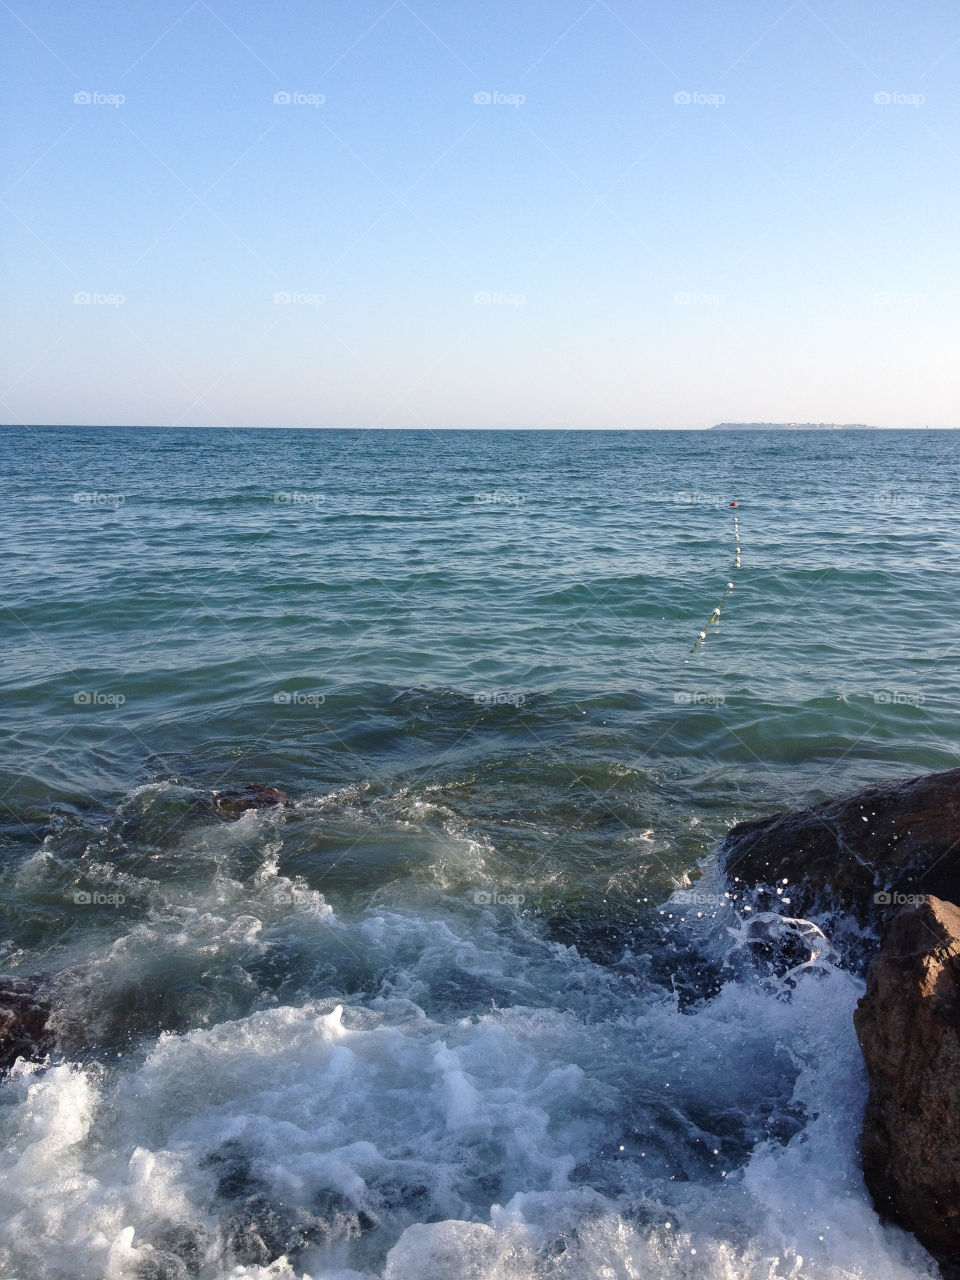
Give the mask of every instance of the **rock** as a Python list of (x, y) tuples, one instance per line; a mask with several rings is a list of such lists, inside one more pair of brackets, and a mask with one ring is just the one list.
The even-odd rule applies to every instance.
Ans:
[(261, 784), (249, 784), (208, 792), (208, 801), (216, 811), (235, 818), (250, 810), (262, 809), (277, 806), (287, 806), (292, 804), (290, 798), (277, 788)]
[(754, 964), (780, 980), (823, 959), (836, 960), (837, 956), (826, 937), (816, 925), (809, 921), (785, 918), (772, 912), (763, 912), (743, 917), (738, 945), (752, 957)]
[(870, 1081), (870, 1093), (863, 1124), (862, 1145), (864, 1176), (879, 1212), (909, 1229), (942, 1264), (945, 1276), (960, 1274), (960, 908), (931, 897), (924, 904), (899, 910), (883, 933), (880, 947), (869, 972), (867, 990), (857, 1006), (855, 1023)]
[(46, 1029), (51, 1010), (50, 1005), (41, 995), (42, 987), (40, 979), (0, 975), (0, 1069), (7, 1069), (20, 1057), (35, 1059), (42, 1057), (53, 1047), (53, 1035)]
[(904, 903), (904, 895), (933, 895), (960, 902), (960, 768), (914, 778), (869, 786), (847, 797), (804, 810), (783, 813), (732, 827), (718, 851), (728, 881), (738, 877), (744, 888), (777, 885), (790, 900), (789, 914), (795, 916), (824, 909), (850, 912), (862, 925), (876, 922)]

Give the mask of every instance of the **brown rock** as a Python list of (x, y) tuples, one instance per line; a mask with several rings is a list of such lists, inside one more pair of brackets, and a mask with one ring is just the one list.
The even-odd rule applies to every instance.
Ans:
[(248, 810), (293, 804), (290, 798), (278, 788), (261, 784), (251, 784), (211, 791), (208, 800), (217, 811), (231, 817), (238, 817)]
[[(898, 894), (931, 894), (960, 902), (960, 768), (928, 775), (870, 786), (851, 795), (813, 808), (785, 813), (732, 827), (720, 848), (720, 858), (729, 880), (737, 876), (746, 888), (788, 881), (791, 915), (836, 908), (851, 913), (863, 924), (888, 916)], [(876, 893), (889, 893), (892, 902), (875, 901)]]
[(869, 972), (867, 989), (854, 1016), (870, 1082), (870, 1095), (863, 1122), (862, 1145), (864, 1176), (879, 1212), (911, 1230), (952, 1276), (960, 1265), (960, 908), (931, 897), (924, 904), (899, 910), (883, 933), (880, 947)]
[(8, 976), (1, 976), (0, 981), (0, 1069), (7, 1069), (20, 1057), (31, 1059), (42, 1057), (53, 1047), (53, 1036), (46, 1028), (51, 1009), (41, 993), (41, 985), (38, 979)]

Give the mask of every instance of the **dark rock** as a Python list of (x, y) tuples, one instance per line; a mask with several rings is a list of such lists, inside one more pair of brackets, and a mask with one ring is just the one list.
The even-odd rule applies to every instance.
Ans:
[(899, 910), (883, 933), (880, 947), (869, 972), (867, 990), (859, 1003), (854, 1020), (870, 1079), (870, 1095), (863, 1122), (862, 1145), (864, 1176), (879, 1212), (909, 1229), (942, 1264), (945, 1276), (960, 1274), (960, 908), (931, 897), (924, 904)]
[(782, 978), (818, 960), (822, 957), (835, 960), (836, 956), (823, 934), (813, 923), (804, 920), (786, 919), (769, 912), (746, 917), (742, 921), (740, 946), (747, 950), (756, 965), (777, 978)]
[(261, 784), (250, 784), (208, 792), (209, 802), (216, 811), (230, 817), (238, 817), (248, 810), (255, 810), (278, 806), (287, 806), (292, 804), (290, 798), (278, 788)]
[(254, 1194), (241, 1203), (230, 1218), (227, 1226), (228, 1248), (232, 1257), (241, 1265), (267, 1266), (290, 1250), (296, 1237), (295, 1214), (283, 1204), (274, 1202), (266, 1195)]
[(933, 895), (960, 902), (960, 768), (914, 778), (869, 786), (847, 797), (804, 810), (783, 813), (732, 827), (718, 851), (728, 881), (737, 878), (745, 888), (776, 885), (789, 900), (789, 914), (795, 916), (821, 910), (850, 912), (862, 925), (883, 919), (904, 902), (904, 895)]
[(2, 976), (0, 980), (0, 1069), (9, 1068), (20, 1056), (30, 1060), (43, 1057), (53, 1046), (53, 1034), (46, 1029), (51, 1010), (49, 1002), (42, 996), (42, 985), (39, 979), (22, 977)]

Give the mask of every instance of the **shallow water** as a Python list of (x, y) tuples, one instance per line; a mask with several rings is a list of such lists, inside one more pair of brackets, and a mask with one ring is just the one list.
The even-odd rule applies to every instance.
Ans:
[[(951, 625), (960, 452), (951, 433), (335, 433), (9, 429), (1, 535), (7, 572), (1, 968), (50, 976), (62, 1049), (46, 1066), (21, 1066), (2, 1087), (0, 1272), (15, 1277), (557, 1278), (914, 1277), (936, 1273), (916, 1243), (875, 1217), (855, 1161), (864, 1083), (851, 1017), (862, 983), (824, 944), (815, 963), (786, 977), (752, 956), (745, 924), (714, 879), (710, 854), (731, 822), (850, 790), (865, 781), (954, 765), (959, 691)], [(280, 785), (296, 803), (227, 822), (196, 801), (203, 789), (250, 781)], [(689, 652), (731, 579), (718, 626)], [(731, 499), (737, 499), (742, 568), (735, 570)]]

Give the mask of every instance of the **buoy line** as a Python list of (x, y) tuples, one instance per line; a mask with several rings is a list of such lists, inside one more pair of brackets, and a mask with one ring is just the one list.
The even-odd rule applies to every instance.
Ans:
[[(727, 585), (720, 602), (711, 615), (707, 623), (701, 631), (690, 651), (691, 654), (696, 652), (697, 648), (706, 640), (710, 626), (719, 625), (722, 605), (727, 596), (734, 588), (734, 584), (731, 580)], [(734, 513), (733, 517), (735, 554), (734, 559), (734, 569), (738, 571), (741, 567), (741, 544), (738, 515)], [(738, 508), (738, 502), (730, 502), (730, 508)]]

